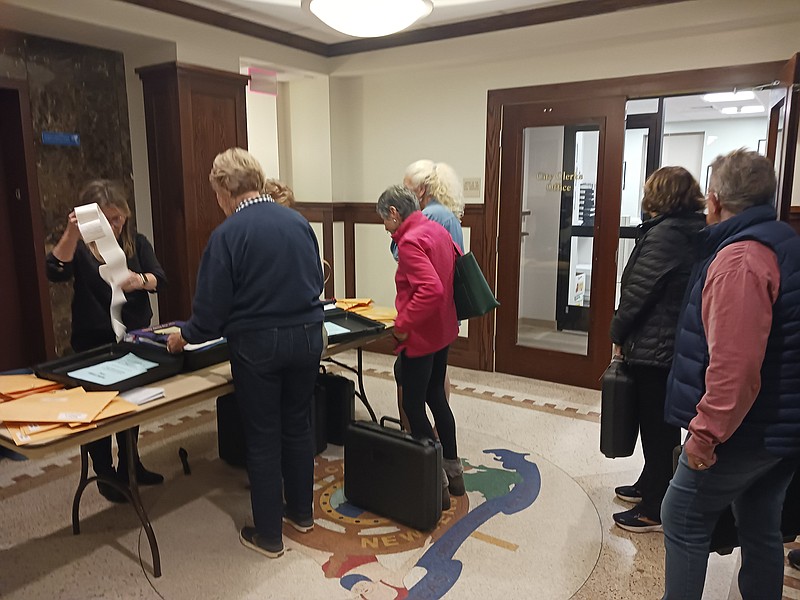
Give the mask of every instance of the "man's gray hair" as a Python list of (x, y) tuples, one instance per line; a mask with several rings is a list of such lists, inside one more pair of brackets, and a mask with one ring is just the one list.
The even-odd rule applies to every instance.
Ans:
[(722, 207), (734, 214), (738, 214), (748, 208), (759, 205), (773, 203), (777, 186), (775, 172), (772, 164), (769, 160), (758, 153), (741, 148), (723, 156), (718, 156), (711, 164), (711, 175), (708, 190), (715, 193)]
[(416, 211), (420, 210), (418, 200), (414, 194), (402, 185), (392, 185), (385, 190), (378, 199), (376, 210), (382, 218), (388, 219), (390, 215), (390, 208), (394, 206), (402, 219), (404, 220), (411, 214)]

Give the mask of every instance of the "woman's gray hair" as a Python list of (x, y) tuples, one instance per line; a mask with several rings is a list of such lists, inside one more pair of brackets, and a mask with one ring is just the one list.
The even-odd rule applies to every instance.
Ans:
[(390, 209), (393, 205), (403, 221), (414, 212), (420, 210), (419, 203), (414, 193), (401, 185), (392, 185), (382, 193), (377, 202), (376, 210), (382, 218), (388, 219), (390, 215)]

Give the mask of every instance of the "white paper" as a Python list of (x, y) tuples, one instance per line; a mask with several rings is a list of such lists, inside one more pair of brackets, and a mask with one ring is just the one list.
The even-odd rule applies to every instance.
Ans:
[(127, 401), (137, 405), (141, 405), (147, 402), (164, 397), (164, 392), (163, 388), (149, 387), (139, 387), (119, 394), (119, 397)]
[(121, 288), (128, 277), (127, 259), (114, 234), (112, 229), (105, 216), (96, 203), (86, 205), (75, 207), (75, 212), (82, 237), (86, 243), (95, 242), (98, 252), (106, 264), (99, 266), (99, 275), (111, 286), (112, 296), (110, 307), (110, 316), (112, 325), (117, 341), (122, 340), (126, 330), (121, 318), (122, 305), (127, 301)]
[(330, 322), (324, 322), (324, 326), (328, 336), (332, 336), (338, 334), (345, 333), (349, 333), (350, 330), (337, 324)]
[(219, 343), (225, 340), (221, 337), (209, 341), (196, 344), (187, 344), (184, 348), (185, 351), (191, 351), (200, 349), (208, 347)]
[(158, 366), (158, 364), (140, 358), (130, 353), (122, 357), (68, 372), (69, 376), (80, 380), (103, 385), (111, 385), (145, 373), (150, 368)]

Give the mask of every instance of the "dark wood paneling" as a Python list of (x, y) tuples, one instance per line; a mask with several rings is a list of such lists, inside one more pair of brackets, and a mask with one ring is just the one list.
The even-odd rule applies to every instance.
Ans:
[(143, 82), (155, 245), (157, 253), (170, 281), (168, 288), (159, 294), (159, 317), (163, 321), (187, 318), (191, 313), (191, 305), (201, 256), (211, 232), (225, 219), (207, 178), (214, 156), (232, 146), (247, 148), (245, 87), (249, 77), (177, 63), (166, 63), (136, 69)]
[(329, 269), (326, 274), (328, 275), (324, 289), (326, 298), (332, 298), (336, 295), (334, 290), (335, 278), (333, 227), (334, 219), (334, 205), (330, 203), (297, 203), (294, 208), (299, 212), (310, 222), (322, 223), (323, 235), (322, 246), (321, 250), (323, 259), (328, 263)]
[(791, 226), (800, 234), (800, 206), (793, 206), (791, 208), (788, 221)]
[(684, 2), (688, 0), (579, 0), (573, 2), (486, 17), (455, 23), (421, 28), (402, 32), (379, 38), (367, 38), (331, 44), (327, 50), (327, 56), (338, 56), (473, 35), (588, 17), (636, 8)]
[(339, 56), (447, 39), (556, 22), (605, 14), (631, 9), (685, 2), (689, 0), (578, 0), (564, 4), (531, 9), (454, 23), (427, 27), (376, 38), (366, 38), (330, 44), (324, 43), (180, 0), (122, 0), (122, 1), (239, 33), (327, 57)]
[(327, 45), (317, 41), (230, 15), (178, 0), (121, 0), (128, 3), (192, 20), (257, 38), (302, 50), (323, 56), (327, 56)]
[(34, 147), (32, 123), (27, 83), (23, 81), (0, 78), (0, 138), (2, 142), (0, 160), (3, 164), (3, 194), (6, 205), (3, 212), (13, 253), (3, 253), (2, 262), (10, 261), (16, 281), (4, 279), (9, 288), (6, 292), (14, 291), (18, 296), (16, 300), (16, 317), (4, 313), (4, 318), (15, 318), (23, 325), (21, 338), (8, 343), (16, 352), (20, 368), (55, 357), (55, 340), (44, 260), (44, 238)]
[(788, 220), (790, 214), (794, 181), (798, 139), (798, 127), (800, 123), (800, 92), (798, 88), (800, 81), (800, 55), (796, 54), (781, 69), (779, 80), (787, 89), (784, 105), (785, 117), (783, 129), (783, 153), (774, 164), (779, 165), (777, 193), (778, 203), (778, 212), (781, 220)]

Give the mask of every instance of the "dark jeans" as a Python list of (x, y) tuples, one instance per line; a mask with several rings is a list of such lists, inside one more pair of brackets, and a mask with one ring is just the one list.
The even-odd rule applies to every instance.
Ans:
[(258, 534), (271, 541), (281, 540), (284, 496), (287, 510), (299, 520), (313, 515), (313, 486), (314, 452), (310, 420), (312, 397), (322, 350), (322, 323), (311, 323), (297, 326), (256, 330), (228, 336), (234, 385), (244, 427), (247, 450), (247, 467), (251, 488), (251, 500), (254, 522)]
[(662, 600), (700, 600), (703, 593), (712, 532), (722, 511), (732, 504), (741, 548), (741, 565), (738, 579), (739, 589), (744, 600), (778, 600), (782, 599), (784, 562), (783, 543), (780, 527), (786, 491), (797, 467), (797, 459), (781, 459), (762, 450), (747, 448), (727, 448), (722, 444), (716, 448), (717, 462), (710, 468), (701, 472), (688, 467), (685, 451), (681, 454), (680, 461), (663, 503), (662, 515), (666, 552), (665, 593)]
[(433, 429), (428, 419), (425, 408), (426, 404), (431, 409), (442, 446), (444, 459), (458, 459), (456, 437), (456, 429), (454, 417), (446, 398), (444, 384), (446, 374), (449, 345), (441, 350), (428, 355), (412, 358), (407, 357), (405, 352), (401, 353), (401, 381), (403, 389), (403, 408), (409, 421), (413, 437), (435, 439)]
[(657, 367), (630, 365), (630, 371), (634, 378), (638, 403), (640, 432), (644, 458), (644, 466), (636, 486), (642, 494), (642, 501), (639, 508), (645, 516), (655, 519), (659, 518), (662, 502), (673, 474), (673, 449), (680, 444), (680, 428), (667, 424), (664, 419), (664, 411), (667, 377), (670, 370)]

